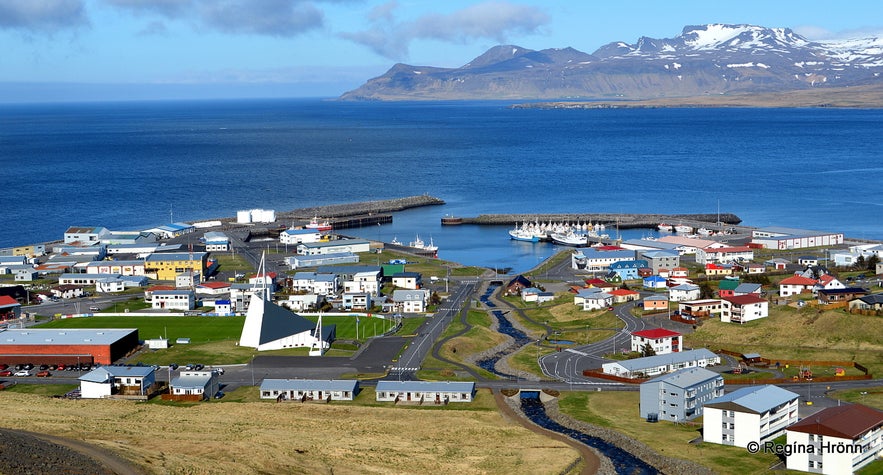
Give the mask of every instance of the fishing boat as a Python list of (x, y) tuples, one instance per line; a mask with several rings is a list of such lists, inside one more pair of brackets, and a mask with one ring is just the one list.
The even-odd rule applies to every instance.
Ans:
[(394, 245), (400, 246), (404, 245), (399, 241), (397, 239), (397, 237), (394, 237), (390, 243)]
[(674, 227), (675, 232), (680, 233), (684, 233), (688, 234), (693, 232), (693, 227), (688, 225), (679, 224), (675, 226)]
[(305, 224), (305, 228), (310, 229), (314, 229), (321, 232), (327, 231), (331, 231), (333, 227), (327, 220), (320, 222), (318, 217), (314, 216), (306, 226)]
[(664, 223), (660, 223), (657, 227), (658, 230), (664, 232), (672, 232), (673, 230), (673, 226), (669, 224)]
[(422, 254), (428, 254), (437, 257), (438, 247), (434, 245), (431, 237), (428, 245), (417, 235), (414, 241), (409, 242), (409, 246), (418, 250)]
[(588, 246), (588, 236), (584, 234), (578, 234), (571, 232), (567, 233), (553, 233), (549, 235), (553, 243), (561, 245), (576, 247)]
[(520, 227), (516, 226), (514, 229), (507, 231), (513, 241), (514, 240), (528, 242), (539, 242), (540, 238), (538, 234), (528, 226), (526, 224)]
[(710, 236), (714, 234), (714, 231), (711, 230), (702, 226), (704, 227), (701, 227), (696, 231), (698, 235), (703, 236)]

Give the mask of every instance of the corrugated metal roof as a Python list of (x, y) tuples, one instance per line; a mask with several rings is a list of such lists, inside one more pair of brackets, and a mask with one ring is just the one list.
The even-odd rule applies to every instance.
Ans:
[(721, 375), (712, 371), (699, 367), (681, 369), (665, 375), (654, 378), (642, 384), (663, 382), (679, 388), (688, 388), (710, 381), (718, 379), (723, 379)]
[(318, 390), (329, 391), (355, 391), (359, 384), (358, 380), (319, 380), (297, 379), (264, 379), (260, 387), (260, 391), (291, 391), (289, 390), (302, 391)]
[(749, 412), (757, 414), (761, 414), (783, 404), (798, 398), (798, 394), (792, 392), (773, 385), (763, 385), (765, 386), (743, 387), (713, 400), (705, 404), (706, 407), (714, 407), (719, 404), (731, 403), (746, 409), (742, 412)]
[(387, 392), (396, 391), (427, 392), (446, 392), (469, 393), (474, 392), (475, 382), (444, 381), (440, 382), (422, 381), (378, 381), (376, 391), (380, 392), (383, 391)]
[(718, 356), (706, 348), (692, 350), (632, 359), (617, 362), (622, 366), (631, 372), (638, 371), (648, 368), (670, 365), (692, 361), (717, 357)]
[(0, 331), (0, 345), (44, 345), (48, 344), (59, 345), (109, 345), (139, 330), (133, 328), (128, 329), (30, 329), (9, 329)]

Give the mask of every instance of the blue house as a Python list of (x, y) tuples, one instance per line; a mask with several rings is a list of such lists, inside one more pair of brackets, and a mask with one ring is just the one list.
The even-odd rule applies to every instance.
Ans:
[(621, 280), (639, 279), (638, 269), (648, 267), (648, 262), (645, 260), (629, 260), (627, 261), (621, 261), (610, 264), (610, 271), (618, 275)]
[(648, 289), (654, 290), (659, 289), (667, 289), (667, 279), (664, 278), (657, 275), (653, 275), (655, 276), (650, 276), (643, 279), (643, 288)]

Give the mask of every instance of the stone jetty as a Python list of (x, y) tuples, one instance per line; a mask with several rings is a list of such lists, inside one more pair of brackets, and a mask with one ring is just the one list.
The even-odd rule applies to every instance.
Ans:
[(334, 218), (369, 215), (399, 211), (419, 207), (446, 204), (443, 200), (427, 195), (414, 196), (392, 199), (329, 205), (303, 208), (282, 212), (277, 212), (277, 219), (284, 220), (308, 220), (314, 217), (327, 218)]

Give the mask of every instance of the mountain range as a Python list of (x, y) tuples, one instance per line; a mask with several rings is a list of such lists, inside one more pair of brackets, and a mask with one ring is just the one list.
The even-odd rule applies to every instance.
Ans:
[(342, 100), (636, 100), (785, 93), (791, 91), (883, 88), (883, 39), (875, 37), (833, 41), (810, 41), (787, 28), (771, 28), (749, 25), (711, 24), (685, 27), (679, 36), (661, 39), (642, 37), (633, 44), (613, 41), (590, 54), (571, 48), (532, 50), (513, 45), (498, 45), (459, 68), (447, 68), (396, 64), (381, 76), (369, 80), (362, 86), (341, 96)]

